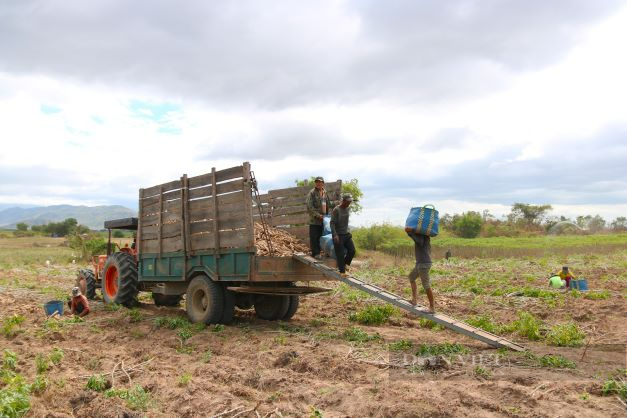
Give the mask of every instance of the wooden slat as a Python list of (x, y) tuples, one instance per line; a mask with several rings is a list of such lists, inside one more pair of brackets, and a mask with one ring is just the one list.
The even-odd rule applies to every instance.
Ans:
[(282, 207), (274, 208), (272, 211), (272, 216), (278, 216), (289, 215), (297, 213), (306, 213), (307, 210), (306, 205), (298, 205), (296, 206)]
[(180, 209), (181, 203), (179, 199), (175, 200), (163, 201), (163, 208), (159, 202), (152, 204), (144, 206), (143, 210), (140, 216), (145, 216), (153, 213), (157, 213), (165, 211), (175, 211), (180, 213)]
[(246, 225), (247, 239), (250, 245), (250, 246), (254, 245), (254, 229), (253, 212), (252, 189), (251, 181), (252, 177), (249, 163), (245, 162), (243, 165), (243, 170), (244, 188), (242, 192), (244, 203), (243, 209), (244, 215), (244, 219), (247, 223)]
[[(212, 170), (212, 183), (213, 205), (213, 228), (214, 240), (212, 248), (216, 249), (220, 248), (220, 240), (219, 227), (220, 221), (218, 217), (219, 211), (219, 203), (217, 193), (217, 188), (216, 184), (217, 182), (215, 166)], [(215, 265), (218, 266), (218, 264)], [(219, 272), (216, 273), (219, 274)]]
[(191, 249), (191, 236), (189, 216), (189, 182), (186, 174), (184, 174), (182, 181), (182, 204), (182, 217), (183, 233), (183, 244), (186, 255), (184, 263), (185, 263), (184, 269), (182, 275), (183, 279), (186, 279), (188, 254)]
[[(246, 228), (248, 225), (248, 221), (241, 217), (237, 217), (239, 218), (223, 221), (221, 220), (219, 225), (220, 231), (225, 230)], [(205, 232), (214, 232), (214, 224), (213, 220), (206, 220), (208, 221), (194, 222), (189, 224), (191, 234), (195, 234)]]
[(277, 228), (282, 229), (289, 232), (289, 233), (306, 242), (308, 242), (309, 227), (307, 224), (306, 226), (286, 227), (279, 227)]
[[(223, 183), (219, 183), (217, 186), (217, 193), (218, 195), (240, 191), (244, 188), (243, 179), (237, 179)], [(209, 185), (189, 190), (189, 198), (194, 199), (212, 196), (213, 185)]]
[(163, 236), (162, 233), (163, 219), (162, 213), (163, 215), (163, 208), (164, 204), (163, 199), (163, 186), (160, 187), (159, 201), (160, 211), (159, 209), (158, 230), (158, 234), (157, 238), (159, 241), (159, 245), (158, 252), (160, 258), (162, 251)]
[(304, 198), (293, 197), (291, 198), (286, 198), (274, 199), (271, 201), (271, 205), (276, 208), (278, 207), (295, 206), (301, 206), (306, 208), (306, 199)]
[[(176, 235), (181, 234), (181, 227), (182, 223), (180, 222), (173, 223), (162, 225), (162, 236), (166, 237), (170, 237)], [(159, 229), (159, 225), (149, 225), (145, 226), (143, 230), (144, 234), (154, 234), (156, 238), (158, 234)], [(145, 238), (148, 239), (155, 239), (154, 237), (152, 238)]]
[[(297, 186), (289, 188), (271, 190), (267, 193), (271, 198), (284, 197), (297, 197), (306, 196), (310, 190), (314, 188), (313, 184), (305, 186)], [(340, 189), (342, 183), (340, 179), (336, 181), (331, 183), (325, 183), (325, 190), (329, 193), (333, 193)]]
[[(182, 251), (183, 249), (182, 241), (181, 237), (176, 237), (172, 238), (167, 238), (162, 240), (162, 252), (175, 252)], [(143, 244), (143, 252), (148, 253), (157, 253), (159, 249), (159, 240), (153, 239), (155, 240), (144, 240), (142, 246)]]
[(152, 196), (157, 195), (164, 192), (169, 191), (176, 189), (180, 189), (181, 185), (180, 180), (175, 180), (173, 181), (154, 186), (149, 188), (143, 189), (143, 192), (140, 198), (144, 198)]
[[(164, 201), (172, 200), (176, 199), (180, 199), (181, 195), (181, 189), (179, 189), (172, 191), (168, 192), (164, 192), (163, 197)], [(153, 204), (159, 202), (160, 195), (154, 195), (156, 196), (152, 196), (142, 199), (142, 200), (145, 206)]]
[(272, 226), (282, 225), (306, 224), (308, 224), (309, 220), (309, 215), (306, 213), (298, 213), (300, 214), (295, 214), (283, 216), (272, 216), (271, 221)]
[[(243, 166), (236, 166), (224, 170), (216, 171), (216, 182), (220, 183), (229, 180), (237, 178), (241, 178), (243, 173)], [(205, 174), (189, 178), (189, 186), (191, 189), (212, 184), (212, 174), (210, 173)]]
[[(221, 248), (243, 248), (251, 246), (249, 240), (246, 236), (246, 230), (232, 230), (230, 231), (224, 231), (220, 232), (220, 242)], [(214, 249), (214, 234), (210, 233), (206, 234), (191, 234), (191, 240), (192, 250), (197, 251), (201, 250)]]
[[(177, 221), (181, 221), (181, 215), (178, 211), (176, 212), (166, 212), (162, 213), (162, 221), (164, 224), (171, 223)], [(159, 213), (155, 213), (150, 215), (142, 217), (139, 223), (145, 226), (156, 224), (158, 224), (159, 217)]]

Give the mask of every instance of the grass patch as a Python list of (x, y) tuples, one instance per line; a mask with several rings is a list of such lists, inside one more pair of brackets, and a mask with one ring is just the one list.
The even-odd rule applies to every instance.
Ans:
[(186, 327), (190, 327), (192, 325), (186, 318), (182, 317), (158, 317), (154, 319), (154, 324), (158, 327), (170, 329), (174, 329)]
[(119, 311), (123, 306), (119, 304), (113, 303), (107, 303), (105, 304), (104, 305), (104, 309), (105, 311), (114, 312)]
[(178, 383), (180, 386), (184, 386), (188, 385), (191, 381), (192, 379), (192, 375), (188, 372), (186, 372), (179, 376)]
[(105, 391), (104, 395), (109, 398), (113, 397), (117, 397), (126, 401), (127, 406), (132, 410), (145, 411), (151, 406), (153, 402), (150, 393), (145, 390), (141, 385), (135, 385), (129, 389), (110, 389)]
[(143, 319), (143, 315), (137, 308), (133, 308), (128, 310), (127, 314), (131, 323), (138, 322), (139, 322)]
[(442, 343), (440, 344), (421, 344), (415, 354), (419, 356), (449, 355), (459, 353), (466, 353), (470, 350), (458, 343)]
[(50, 363), (48, 357), (41, 354), (37, 354), (35, 361), (36, 369), (38, 374), (42, 374), (48, 371), (50, 367)]
[(491, 333), (498, 333), (501, 331), (501, 327), (493, 322), (489, 315), (486, 314), (482, 315), (478, 315), (467, 319), (466, 322), (468, 324), (484, 330)]
[(106, 390), (109, 386), (109, 383), (103, 374), (97, 374), (89, 377), (89, 378), (86, 384), (86, 388), (97, 392), (101, 392)]
[(208, 363), (210, 362), (212, 357), (213, 357), (213, 353), (212, 350), (208, 349), (202, 354), (202, 358), (200, 359), (204, 362), (202, 363)]
[(347, 341), (351, 342), (366, 343), (364, 342), (375, 341), (382, 339), (379, 334), (369, 335), (368, 333), (357, 327), (352, 327), (344, 331), (343, 336)]
[(64, 357), (64, 351), (61, 349), (57, 347), (56, 346), (48, 356), (49, 359), (52, 364), (55, 365), (59, 364), (63, 359)]
[(491, 371), (482, 366), (476, 366), (473, 371), (473, 374), (477, 377), (485, 379), (489, 379), (492, 375)]
[(570, 322), (565, 324), (559, 324), (552, 327), (548, 332), (546, 336), (547, 342), (548, 344), (557, 346), (576, 347), (582, 345), (586, 336), (584, 332), (579, 328), (577, 324), (573, 322)]
[(611, 295), (609, 291), (605, 290), (603, 291), (593, 291), (585, 292), (583, 296), (585, 299), (594, 300), (604, 300), (610, 298)]
[(16, 335), (21, 332), (20, 325), (25, 321), (25, 317), (22, 315), (18, 315), (16, 314), (4, 319), (1, 332), (5, 337), (10, 338)]
[(363, 309), (349, 316), (349, 319), (364, 325), (380, 325), (386, 323), (391, 316), (397, 313), (397, 309), (390, 305), (386, 304), (387, 305), (370, 305)]
[(522, 336), (526, 337), (530, 340), (538, 340), (541, 338), (540, 327), (542, 326), (542, 322), (537, 318), (530, 313), (524, 311), (518, 312), (518, 319), (511, 324), (503, 328), (504, 331), (515, 332)]
[(560, 355), (545, 355), (537, 359), (540, 365), (544, 367), (555, 368), (568, 368), (573, 369), (577, 368), (576, 363)]
[(393, 351), (405, 351), (409, 350), (413, 347), (413, 343), (408, 340), (402, 339), (388, 344), (388, 348)]
[(435, 331), (440, 331), (445, 329), (446, 328), (429, 319), (425, 318), (419, 318), (418, 323), (420, 327), (425, 328), (431, 329)]
[(605, 381), (602, 387), (601, 391), (603, 396), (609, 396), (614, 395), (618, 396), (624, 400), (627, 400), (627, 382), (622, 380), (614, 379), (609, 380)]
[(17, 354), (14, 352), (8, 349), (4, 349), (3, 352), (3, 369), (8, 370), (15, 370), (17, 367)]

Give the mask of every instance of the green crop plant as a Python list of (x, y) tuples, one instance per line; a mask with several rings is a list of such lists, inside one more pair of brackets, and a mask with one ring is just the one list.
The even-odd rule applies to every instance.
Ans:
[(191, 381), (192, 379), (192, 375), (188, 372), (186, 372), (179, 376), (178, 382), (180, 386), (184, 386), (188, 385)]
[(440, 344), (421, 344), (415, 354), (418, 356), (427, 356), (444, 355), (461, 354), (466, 353), (470, 350), (458, 343), (442, 343)]
[(11, 418), (24, 416), (30, 409), (30, 385), (26, 384), (19, 374), (9, 381), (0, 391), (0, 417), (7, 417)]
[(577, 324), (573, 322), (568, 322), (570, 323), (556, 325), (551, 328), (546, 335), (547, 343), (551, 345), (560, 346), (576, 347), (582, 345), (586, 336), (584, 332), (579, 328)]
[(390, 305), (370, 305), (363, 309), (349, 316), (349, 319), (364, 325), (380, 325), (386, 323), (391, 316), (397, 313), (397, 309)]
[(573, 369), (577, 367), (576, 363), (562, 356), (558, 355), (545, 355), (537, 359), (540, 365), (544, 367), (557, 368), (569, 368)]
[(212, 329), (212, 332), (219, 333), (224, 331), (225, 330), (225, 326), (222, 324), (215, 324)]
[(8, 338), (13, 337), (22, 331), (19, 328), (21, 324), (25, 321), (25, 317), (22, 315), (18, 315), (16, 314), (4, 319), (1, 331), (4, 336)]
[(48, 357), (41, 354), (37, 354), (35, 358), (35, 362), (37, 373), (40, 374), (44, 373), (48, 371), (50, 367), (50, 363)]
[(605, 381), (602, 387), (601, 392), (603, 396), (609, 396), (614, 395), (618, 396), (624, 400), (627, 400), (627, 382), (621, 379), (612, 379)]
[(609, 291), (605, 290), (603, 291), (595, 291), (587, 292), (583, 295), (585, 299), (594, 300), (604, 300), (610, 298), (611, 295)]
[(107, 389), (107, 387), (110, 385), (104, 375), (100, 374), (96, 374), (89, 377), (89, 378), (86, 384), (86, 388), (97, 392), (101, 392)]
[(172, 329), (174, 329), (186, 327), (190, 327), (191, 323), (185, 318), (181, 317), (158, 317), (154, 319), (154, 324), (158, 327)]
[(63, 360), (64, 356), (64, 352), (61, 348), (55, 347), (48, 356), (53, 365), (57, 365), (58, 364)]
[(504, 331), (517, 332), (518, 334), (527, 338), (530, 340), (539, 340), (541, 337), (540, 328), (542, 325), (541, 321), (535, 317), (530, 313), (524, 311), (518, 312), (518, 319), (511, 324), (503, 328)]
[(136, 308), (128, 309), (128, 313), (129, 321), (133, 323), (134, 322), (138, 322), (142, 320), (143, 316), (141, 312)]
[(119, 311), (123, 306), (119, 304), (113, 303), (108, 303), (104, 305), (104, 308), (106, 311), (113, 312)]
[(489, 315), (485, 314), (483, 315), (478, 315), (467, 319), (466, 322), (470, 325), (480, 328), (488, 332), (493, 333), (499, 333), (500, 329), (498, 325), (493, 322)]
[(364, 342), (380, 340), (381, 339), (380, 334), (370, 335), (361, 329), (356, 327), (352, 327), (344, 331), (343, 336), (347, 341), (351, 342), (364, 343)]
[(126, 401), (127, 406), (132, 410), (145, 411), (151, 406), (153, 402), (150, 393), (145, 390), (141, 385), (135, 385), (129, 389), (110, 389), (104, 392), (105, 397), (117, 397)]
[(392, 351), (405, 351), (409, 350), (413, 347), (413, 343), (411, 341), (403, 339), (399, 340), (388, 344), (388, 348)]
[(492, 375), (491, 371), (482, 366), (476, 366), (473, 371), (473, 374), (478, 377), (485, 379), (489, 379)]
[(15, 370), (17, 367), (17, 354), (14, 352), (8, 349), (4, 349), (3, 352), (3, 369), (10, 370)]
[(205, 351), (202, 356), (202, 360), (204, 363), (208, 363), (210, 362), (212, 357), (213, 357), (213, 353), (212, 350), (209, 349)]
[(419, 326), (423, 328), (426, 328), (431, 329), (435, 331), (440, 331), (445, 329), (444, 327), (429, 319), (425, 318), (420, 318), (418, 321)]
[(49, 382), (45, 375), (38, 375), (33, 382), (30, 387), (31, 392), (34, 393), (38, 394), (42, 393), (46, 390), (49, 385)]

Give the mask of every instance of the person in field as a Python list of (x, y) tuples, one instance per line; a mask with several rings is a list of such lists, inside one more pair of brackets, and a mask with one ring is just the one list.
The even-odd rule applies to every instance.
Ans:
[(309, 216), (309, 233), (311, 253), (312, 257), (318, 259), (322, 258), (321, 254), (320, 239), (323, 234), (323, 222), (324, 216), (328, 214), (331, 209), (331, 201), (324, 187), (324, 179), (319, 176), (314, 179), (315, 186), (308, 194), (306, 200), (307, 209)]
[(88, 315), (90, 311), (88, 299), (83, 295), (78, 287), (74, 287), (72, 290), (72, 298), (68, 302), (71, 314), (81, 317)]
[(421, 283), (427, 295), (429, 303), (429, 308), (430, 312), (434, 312), (434, 298), (430, 283), (430, 278), (429, 274), (432, 264), (430, 238), (429, 236), (421, 235), (411, 231), (406, 233), (414, 241), (415, 259), (415, 265), (409, 276), (412, 292), (412, 298), (411, 303), (416, 306), (417, 302), (417, 288), (416, 281), (418, 277), (420, 277)]
[(341, 203), (334, 208), (332, 212), (330, 224), (336, 256), (338, 269), (343, 278), (347, 276), (346, 271), (349, 267), (356, 252), (351, 233), (349, 231), (349, 207), (353, 199), (350, 194), (343, 194)]
[(570, 280), (574, 280), (574, 276), (571, 271), (570, 271), (568, 266), (563, 266), (560, 272), (555, 275), (558, 276), (564, 281), (564, 287), (567, 289), (571, 288), (570, 287)]

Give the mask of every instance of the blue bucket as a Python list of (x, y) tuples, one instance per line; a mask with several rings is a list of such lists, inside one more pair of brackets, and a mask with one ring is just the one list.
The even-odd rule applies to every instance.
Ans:
[(64, 303), (61, 301), (57, 300), (53, 300), (44, 304), (44, 309), (46, 313), (46, 315), (50, 316), (54, 314), (57, 311), (59, 315), (63, 315), (63, 311)]
[(582, 291), (588, 291), (588, 284), (586, 279), (582, 279), (574, 280), (574, 279), (570, 281), (570, 288), (572, 289), (576, 289)]

